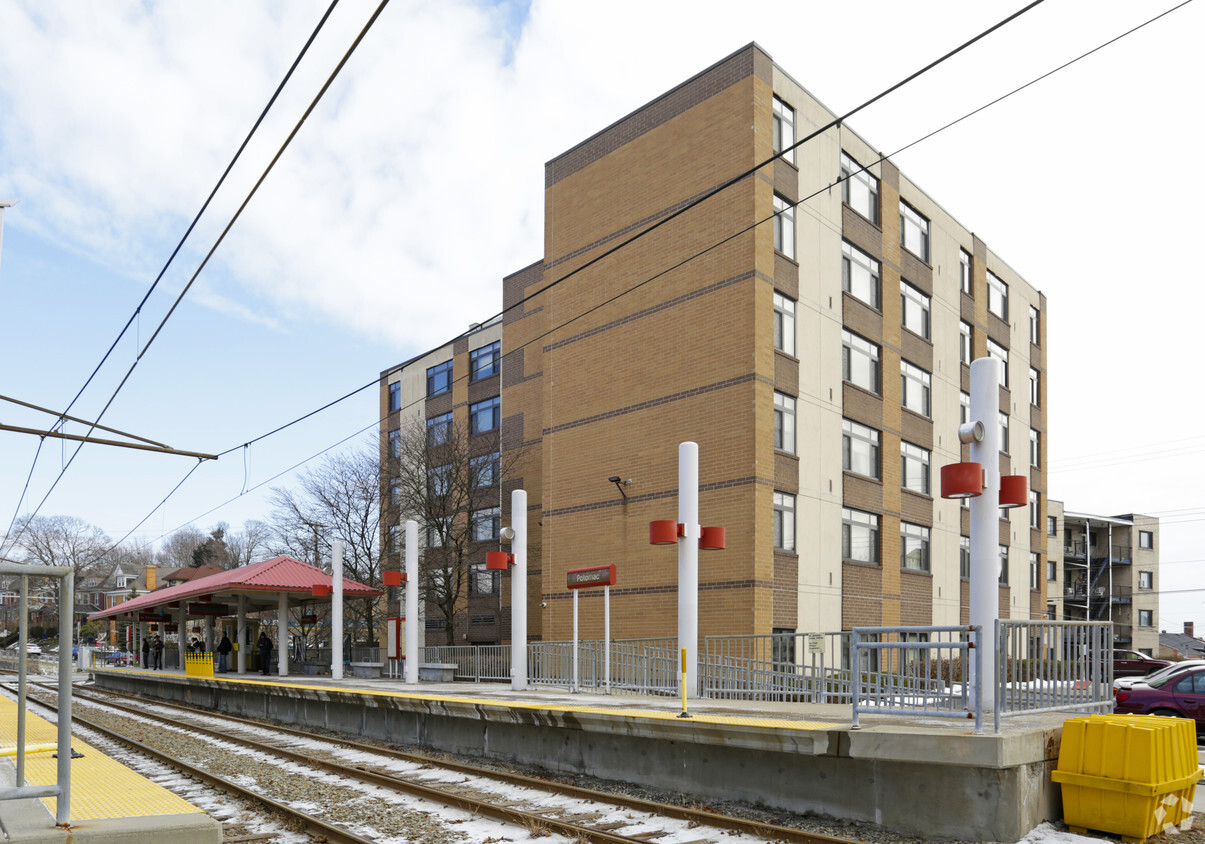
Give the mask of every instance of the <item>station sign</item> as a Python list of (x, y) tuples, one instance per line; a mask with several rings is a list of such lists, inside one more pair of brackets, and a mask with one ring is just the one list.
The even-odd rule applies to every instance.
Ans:
[(190, 604), (186, 610), (189, 615), (221, 616), (230, 615), (229, 607), (217, 604)]
[(567, 588), (572, 589), (616, 585), (616, 567), (613, 563), (609, 565), (575, 569), (567, 571)]

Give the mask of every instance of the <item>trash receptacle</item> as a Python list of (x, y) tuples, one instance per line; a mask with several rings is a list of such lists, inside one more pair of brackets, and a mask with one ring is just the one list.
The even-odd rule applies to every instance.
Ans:
[(1052, 781), (1061, 784), (1065, 824), (1074, 831), (1097, 830), (1139, 841), (1166, 830), (1189, 828), (1196, 782), (1202, 778), (1198, 762), (1195, 725), (1193, 720), (1147, 715), (1093, 715), (1065, 721), (1057, 768), (1052, 774)]

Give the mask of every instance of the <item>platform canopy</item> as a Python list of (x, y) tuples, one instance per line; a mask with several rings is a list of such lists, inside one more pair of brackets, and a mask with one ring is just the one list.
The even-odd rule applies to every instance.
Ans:
[[(249, 566), (237, 568), (174, 586), (146, 593), (109, 608), (88, 615), (89, 620), (130, 617), (134, 621), (154, 620), (146, 616), (159, 615), (175, 617), (181, 607), (185, 607), (187, 618), (235, 615), (238, 596), (243, 595), (246, 612), (277, 610), (280, 593), (285, 592), (293, 600), (306, 599), (328, 602), (330, 598), (313, 598), (314, 586), (332, 587), (332, 576), (316, 567), (286, 556), (279, 556)], [(380, 596), (384, 592), (343, 577), (344, 598), (368, 598)]]

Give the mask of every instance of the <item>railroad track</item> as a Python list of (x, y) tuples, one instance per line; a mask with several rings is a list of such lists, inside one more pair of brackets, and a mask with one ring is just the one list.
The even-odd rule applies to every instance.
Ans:
[[(699, 809), (660, 803), (531, 777), (305, 731), (108, 691), (75, 689), (76, 699), (125, 713), (145, 726), (148, 719), (191, 735), (202, 735), (342, 778), (352, 778), (372, 786), (434, 802), (536, 833), (557, 833), (571, 841), (604, 844), (646, 844), (664, 837), (682, 844), (716, 844), (742, 840), (777, 841), (799, 844), (850, 844), (841, 839)], [(270, 805), (273, 812), (297, 816), (296, 823), (313, 835), (333, 842), (369, 840), (218, 776), (199, 770), (196, 776)], [(72, 720), (182, 769), (194, 767), (83, 717), (74, 709)], [(656, 828), (663, 818), (678, 821), (673, 830)], [(459, 776), (456, 782), (435, 782), (450, 775)], [(680, 836), (689, 828), (689, 842)], [(353, 756), (351, 763), (338, 759)], [(399, 763), (410, 770), (398, 771)]]

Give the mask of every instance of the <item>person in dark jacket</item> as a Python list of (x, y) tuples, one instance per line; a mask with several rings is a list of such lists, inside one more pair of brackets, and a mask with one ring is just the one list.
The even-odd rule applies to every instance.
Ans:
[(144, 636), (142, 639), (141, 650), (141, 664), (144, 669), (150, 669), (150, 654), (151, 646), (150, 639)]
[(269, 673), (271, 650), (271, 641), (264, 632), (261, 632), (257, 641), (257, 647), (259, 654), (262, 674), (266, 675)]
[(163, 666), (163, 651), (164, 647), (161, 637), (156, 635), (153, 640), (151, 647), (153, 668), (159, 671)]
[(218, 673), (227, 673), (228, 669), (228, 654), (233, 650), (233, 646), (225, 631), (220, 641), (215, 650), (218, 655)]

